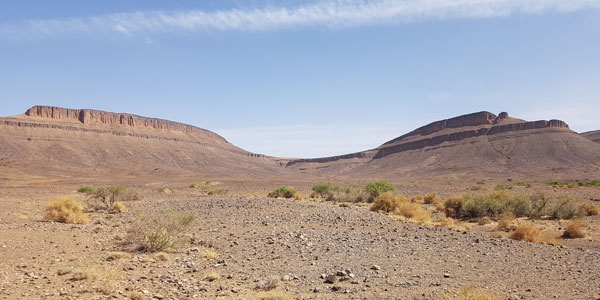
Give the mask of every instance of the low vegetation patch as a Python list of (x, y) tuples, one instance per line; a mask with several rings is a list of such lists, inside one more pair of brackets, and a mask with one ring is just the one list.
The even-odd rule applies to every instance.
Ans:
[(116, 202), (120, 202), (141, 200), (141, 195), (136, 191), (127, 187), (118, 185), (106, 187), (94, 188), (90, 190), (86, 190), (85, 194), (98, 201), (103, 204), (106, 209), (110, 210)]
[(163, 251), (176, 248), (182, 243), (178, 236), (188, 230), (195, 219), (195, 214), (185, 211), (180, 211), (168, 210), (163, 212), (149, 216), (143, 216), (139, 217), (134, 225), (130, 228), (127, 240), (128, 242), (137, 246), (137, 250), (141, 251), (152, 252)]
[(398, 195), (390, 192), (386, 192), (378, 196), (374, 201), (370, 209), (373, 211), (377, 211), (396, 215), (411, 219), (420, 223), (426, 223), (431, 221), (431, 214), (423, 208), (420, 204), (409, 201), (404, 195)]
[(276, 189), (269, 193), (268, 196), (270, 198), (291, 198), (295, 197), (297, 193), (295, 189), (296, 188), (294, 188), (290, 186), (284, 186)]
[(515, 231), (512, 232), (510, 236), (511, 239), (522, 241), (538, 243), (541, 241), (541, 236), (540, 232), (538, 228), (530, 224), (523, 224), (516, 227)]
[(94, 188), (90, 186), (82, 186), (78, 188), (77, 192), (87, 194), (93, 191)]
[(574, 199), (567, 196), (563, 196), (558, 199), (553, 206), (550, 206), (547, 198), (540, 194), (531, 197), (511, 194), (506, 192), (495, 192), (487, 194), (473, 196), (471, 195), (456, 195), (449, 198), (444, 202), (444, 210), (447, 216), (455, 218), (468, 220), (488, 217), (496, 220), (500, 215), (509, 213), (517, 217), (541, 218), (545, 216), (549, 216), (556, 219), (570, 219), (579, 216), (584, 211), (577, 207)]
[(366, 184), (365, 189), (365, 190), (368, 195), (368, 202), (371, 203), (381, 194), (388, 192), (394, 191), (396, 187), (392, 184), (384, 180), (380, 180), (378, 181), (372, 181)]
[(541, 243), (553, 245), (559, 245), (562, 243), (555, 238), (541, 232), (538, 228), (531, 224), (522, 224), (517, 226), (513, 232), (509, 236), (510, 238), (515, 240), (522, 241), (537, 243)]
[(85, 211), (86, 207), (84, 203), (72, 197), (57, 197), (50, 200), (46, 208), (45, 215), (45, 220), (56, 222), (66, 223), (71, 224), (86, 224), (89, 222), (89, 218)]
[(554, 207), (553, 207), (551, 212), (551, 216), (556, 219), (571, 219), (575, 217), (579, 216), (580, 211), (576, 205), (575, 201), (572, 197), (568, 196), (561, 196), (558, 200)]
[(587, 225), (584, 221), (579, 219), (575, 219), (575, 220), (570, 221), (567, 225), (565, 230), (562, 235), (562, 237), (567, 239), (584, 238), (586, 235), (586, 231)]

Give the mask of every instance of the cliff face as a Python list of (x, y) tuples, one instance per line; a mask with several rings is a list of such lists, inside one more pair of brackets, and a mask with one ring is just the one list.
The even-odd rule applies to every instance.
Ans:
[(87, 124), (118, 125), (119, 126), (135, 128), (144, 128), (162, 130), (170, 130), (188, 133), (201, 133), (208, 136), (225, 141), (222, 137), (212, 132), (193, 126), (156, 118), (150, 118), (129, 114), (116, 113), (87, 109), (69, 109), (57, 107), (45, 106), (34, 106), (27, 110), (25, 115), (33, 117), (54, 119), (57, 120), (64, 120), (79, 121), (80, 123)]
[[(436, 146), (445, 142), (454, 142), (466, 139), (483, 136), (490, 136), (498, 134), (523, 131), (528, 130), (541, 130), (551, 128), (568, 130), (568, 126), (565, 122), (558, 120), (540, 121), (528, 122), (522, 121), (506, 124), (501, 124), (509, 118), (507, 113), (503, 112), (498, 116), (488, 112), (479, 112), (449, 119), (434, 122), (385, 143), (377, 149), (361, 152), (338, 156), (312, 159), (305, 159), (295, 160), (288, 162), (288, 166), (300, 163), (325, 163), (345, 159), (359, 158), (368, 159), (376, 159), (400, 152), (422, 149), (426, 147)], [(440, 133), (446, 129), (458, 129), (458, 131), (450, 133)], [(419, 139), (408, 141), (404, 140), (411, 137)], [(465, 127), (463, 131), (459, 129)]]

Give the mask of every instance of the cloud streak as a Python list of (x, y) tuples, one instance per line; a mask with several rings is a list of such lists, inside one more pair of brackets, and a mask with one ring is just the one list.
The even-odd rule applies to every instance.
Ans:
[(189, 10), (185, 11), (152, 11), (128, 13), (121, 13), (80, 18), (29, 20), (18, 22), (0, 24), (0, 38), (47, 37), (55, 37), (85, 35), (119, 35), (130, 36), (136, 34), (178, 33), (190, 33), (220, 31), (263, 31), (307, 27), (345, 28), (349, 27), (418, 22), (433, 20), (491, 18), (505, 17), (515, 15), (538, 15), (567, 13), (600, 7), (600, 0), (419, 0), (372, 0), (366, 1), (346, 0), (344, 1), (326, 2), (294, 7), (276, 7), (235, 9), (220, 11)]

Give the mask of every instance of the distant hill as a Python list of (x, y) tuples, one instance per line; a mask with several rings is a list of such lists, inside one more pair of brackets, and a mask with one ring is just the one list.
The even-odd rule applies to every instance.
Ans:
[(591, 140), (595, 142), (600, 143), (600, 130), (595, 130), (597, 131), (592, 131), (581, 133), (580, 135)]
[(598, 131), (580, 135), (572, 131), (564, 121), (556, 120), (530, 122), (510, 117), (505, 112), (497, 116), (488, 112), (480, 112), (434, 122), (385, 143), (375, 149), (338, 156), (313, 159), (291, 159), (277, 158), (251, 153), (233, 145), (214, 132), (181, 123), (123, 113), (114, 113), (88, 109), (70, 109), (35, 105), (22, 115), (0, 118), (0, 171), (4, 174), (20, 174), (53, 177), (139, 177), (160, 178), (166, 176), (189, 176), (238, 179), (284, 179), (301, 180), (334, 179), (363, 180), (379, 178), (402, 180), (447, 176), (475, 178), (490, 177), (509, 178), (533, 177), (537, 178), (574, 179), (600, 177), (600, 143), (596, 143)]
[(525, 176), (543, 178), (555, 178), (600, 176), (600, 144), (594, 143), (569, 129), (565, 122), (558, 120), (528, 122), (523, 120), (509, 117), (505, 112), (497, 116), (489, 112), (479, 112), (434, 122), (385, 143), (375, 149), (339, 156), (314, 159), (304, 159), (288, 161), (287, 165), (291, 168), (308, 173), (317, 173), (327, 176), (395, 178), (402, 179), (419, 178), (450, 174), (458, 176), (478, 177), (491, 176), (512, 177)]
[(286, 172), (274, 159), (246, 151), (231, 144), (216, 133), (189, 125), (164, 120), (121, 113), (115, 113), (86, 109), (70, 109), (42, 106), (34, 106), (22, 115), (0, 119), (0, 167), (24, 172), (28, 174), (54, 175), (95, 176), (146, 176), (155, 177), (174, 175), (193, 175), (219, 177), (245, 177), (281, 175)]

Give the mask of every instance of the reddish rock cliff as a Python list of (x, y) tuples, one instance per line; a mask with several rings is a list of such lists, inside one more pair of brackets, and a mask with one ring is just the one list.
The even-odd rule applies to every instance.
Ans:
[(92, 124), (117, 125), (125, 127), (154, 129), (163, 130), (171, 130), (189, 133), (199, 133), (220, 140), (225, 141), (223, 138), (213, 132), (189, 125), (156, 118), (148, 118), (130, 114), (116, 113), (87, 109), (69, 109), (57, 107), (45, 106), (34, 106), (27, 110), (25, 115), (33, 117), (46, 118), (58, 120), (67, 120), (78, 121), (84, 124)]

